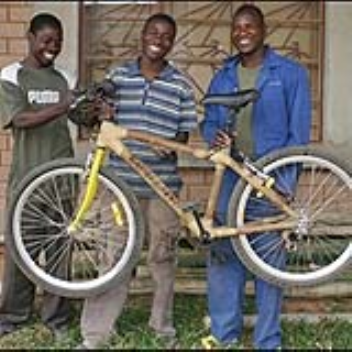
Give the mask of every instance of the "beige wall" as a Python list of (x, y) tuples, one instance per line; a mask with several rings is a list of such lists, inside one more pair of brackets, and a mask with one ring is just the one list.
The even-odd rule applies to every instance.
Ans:
[(323, 129), (324, 142), (345, 145), (350, 155), (352, 155), (352, 71), (351, 63), (352, 53), (351, 37), (352, 35), (352, 2), (328, 2), (326, 8), (326, 30), (325, 53), (326, 57), (325, 76), (324, 109), (324, 116)]

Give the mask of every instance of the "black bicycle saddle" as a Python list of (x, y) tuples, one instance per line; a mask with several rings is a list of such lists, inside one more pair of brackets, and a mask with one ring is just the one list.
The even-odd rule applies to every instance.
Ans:
[(225, 106), (231, 108), (235, 109), (239, 109), (251, 102), (254, 102), (259, 96), (259, 92), (255, 89), (248, 89), (242, 90), (236, 92), (220, 94), (210, 94), (205, 96), (202, 101), (203, 104), (216, 104)]

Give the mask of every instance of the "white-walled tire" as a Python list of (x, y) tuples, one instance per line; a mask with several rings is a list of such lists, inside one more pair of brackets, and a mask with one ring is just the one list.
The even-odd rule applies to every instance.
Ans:
[[(233, 245), (239, 257), (252, 272), (266, 280), (280, 286), (313, 285), (331, 280), (343, 271), (351, 263), (352, 251), (352, 174), (350, 166), (338, 159), (335, 155), (331, 155), (321, 148), (308, 147), (292, 147), (270, 154), (258, 161), (257, 166), (275, 178), (276, 186), (284, 193), (291, 194), (292, 198), (291, 204), (296, 210), (299, 215), (299, 219), (294, 227), (288, 231), (278, 233), (246, 235), (241, 235), (232, 239)], [(277, 215), (281, 212), (267, 199), (257, 196), (251, 186), (240, 180), (232, 195), (229, 206), (228, 219), (230, 225), (239, 227), (254, 220), (259, 220), (265, 216)]]
[(97, 294), (117, 285), (129, 275), (138, 261), (143, 242), (144, 232), (144, 224), (136, 198), (127, 185), (109, 169), (103, 167), (99, 172), (99, 183), (98, 190), (91, 207), (77, 230), (72, 232), (68, 231), (69, 225), (78, 206), (80, 197), (84, 192), (84, 165), (73, 159), (54, 160), (33, 170), (21, 183), (11, 203), (9, 222), (8, 244), (15, 261), (26, 275), (43, 289), (62, 296), (79, 298)]

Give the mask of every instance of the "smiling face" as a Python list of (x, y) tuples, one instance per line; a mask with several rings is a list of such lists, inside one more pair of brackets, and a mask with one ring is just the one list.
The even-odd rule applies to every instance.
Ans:
[(231, 34), (233, 43), (236, 48), (244, 60), (257, 60), (263, 56), (264, 48), (264, 41), (266, 33), (265, 23), (261, 17), (252, 11), (244, 11), (239, 13), (234, 17), (232, 25), (232, 32)]
[(62, 46), (63, 36), (62, 32), (60, 29), (49, 26), (45, 26), (38, 30), (34, 33), (30, 32), (28, 34), (29, 45), (30, 51), (28, 59), (32, 66), (38, 68), (43, 67), (47, 67), (53, 64), (54, 61), (61, 51)]
[(172, 49), (176, 33), (175, 27), (170, 23), (164, 20), (160, 19), (155, 19), (146, 24), (142, 32), (142, 54), (143, 58), (149, 60), (147, 61), (156, 62), (163, 61), (165, 57)]

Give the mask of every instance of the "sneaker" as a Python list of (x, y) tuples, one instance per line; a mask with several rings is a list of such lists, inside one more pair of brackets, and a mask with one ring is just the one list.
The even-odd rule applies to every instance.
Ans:
[(176, 336), (166, 335), (160, 335), (156, 334), (156, 336), (160, 342), (161, 342), (165, 349), (174, 349), (178, 347), (179, 343), (179, 342)]
[(208, 350), (218, 350), (216, 349), (222, 350), (231, 349), (235, 347), (238, 343), (237, 338), (232, 341), (228, 343), (223, 343), (216, 338), (216, 337), (212, 335), (209, 335), (201, 339), (201, 344), (203, 349)]
[(178, 343), (178, 341), (176, 335), (176, 329), (172, 326), (167, 326), (160, 329), (156, 328), (152, 323), (147, 324), (151, 330), (156, 337), (162, 342), (165, 348), (169, 349), (173, 349), (177, 347)]
[(151, 328), (154, 333), (157, 337), (162, 337), (160, 338), (167, 337), (174, 337), (176, 336), (176, 332), (175, 328), (171, 327), (167, 327), (159, 330), (152, 328)]
[(149, 321), (148, 326), (153, 332), (157, 337), (175, 337), (176, 335), (176, 329), (172, 326), (165, 326), (161, 328), (150, 322)]
[(0, 337), (2, 337), (13, 332), (17, 329), (17, 326), (14, 324), (10, 322), (1, 321), (0, 324)]
[(80, 343), (73, 348), (75, 350), (94, 350), (96, 349), (101, 350), (105, 350), (108, 346), (110, 337), (109, 339), (101, 340), (93, 342), (94, 341), (85, 340)]
[(61, 342), (68, 339), (69, 335), (69, 328), (66, 326), (63, 326), (59, 327), (55, 327), (51, 328), (50, 326), (50, 329), (55, 341), (57, 342)]
[(91, 348), (87, 346), (85, 345), (87, 344), (81, 343), (74, 347), (74, 350), (90, 350), (95, 348)]

